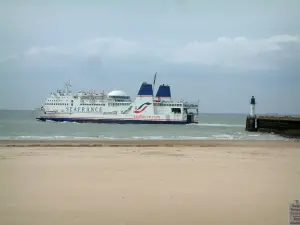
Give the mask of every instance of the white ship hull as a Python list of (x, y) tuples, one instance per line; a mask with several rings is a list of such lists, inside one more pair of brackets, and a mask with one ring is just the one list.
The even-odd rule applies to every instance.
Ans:
[(45, 114), (38, 117), (37, 119), (43, 121), (53, 121), (62, 122), (66, 121), (70, 122), (87, 123), (119, 123), (124, 124), (122, 123), (141, 124), (187, 124), (187, 118), (182, 118), (178, 115), (179, 116), (174, 116), (170, 118), (170, 116), (160, 115), (134, 115), (130, 114), (126, 115), (122, 114), (110, 115), (105, 115), (97, 113), (90, 113), (87, 115), (83, 113), (76, 113), (72, 114)]
[(74, 94), (68, 91), (64, 92), (60, 91), (49, 96), (40, 110), (36, 110), (38, 120), (43, 121), (74, 122), (81, 123), (116, 123), (147, 124), (179, 124), (198, 123), (198, 104), (192, 104), (181, 101), (171, 101), (170, 86), (161, 85), (158, 90), (156, 96), (153, 95), (152, 84), (143, 83), (140, 88), (135, 100), (131, 101), (130, 97), (121, 91), (113, 91), (106, 95), (103, 93), (92, 94), (94, 93), (79, 92)]

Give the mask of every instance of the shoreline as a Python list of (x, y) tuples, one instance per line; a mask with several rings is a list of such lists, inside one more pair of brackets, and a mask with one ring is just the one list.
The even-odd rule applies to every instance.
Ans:
[(300, 140), (195, 140), (131, 140), (0, 140), (0, 147), (174, 147), (178, 146), (187, 147), (256, 147), (274, 147), (274, 148), (286, 146), (287, 147), (297, 147), (300, 149)]

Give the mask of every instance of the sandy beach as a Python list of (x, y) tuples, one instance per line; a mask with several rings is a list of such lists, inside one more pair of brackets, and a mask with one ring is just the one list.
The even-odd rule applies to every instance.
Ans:
[(234, 225), (285, 225), (288, 220), (288, 204), (300, 198), (300, 142), (292, 141), (141, 141), (126, 141), (122, 142), (106, 141), (0, 141), (0, 225), (33, 225), (37, 224), (50, 225), (56, 224), (69, 225), (95, 224), (116, 225), (163, 225), (167, 224), (206, 225)]

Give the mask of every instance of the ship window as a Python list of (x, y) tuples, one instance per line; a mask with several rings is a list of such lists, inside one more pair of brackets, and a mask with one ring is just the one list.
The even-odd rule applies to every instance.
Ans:
[(180, 115), (181, 111), (181, 108), (171, 108), (171, 111), (174, 113), (179, 113)]

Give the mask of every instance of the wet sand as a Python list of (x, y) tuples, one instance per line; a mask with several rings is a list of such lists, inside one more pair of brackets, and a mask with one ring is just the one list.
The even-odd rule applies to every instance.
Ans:
[(80, 224), (135, 225), (195, 224), (252, 225), (277, 225), (287, 224), (289, 203), (296, 199), (300, 199), (300, 142), (290, 141), (199, 141), (186, 142), (160, 141), (126, 141), (122, 142), (80, 141), (0, 141), (0, 224), (11, 225), (55, 224), (72, 225)]

